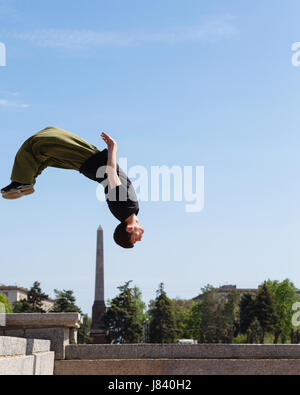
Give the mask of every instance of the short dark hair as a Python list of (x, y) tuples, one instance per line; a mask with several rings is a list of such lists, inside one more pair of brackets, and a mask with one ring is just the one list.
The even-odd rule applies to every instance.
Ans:
[(114, 233), (114, 241), (120, 246), (127, 249), (134, 248), (134, 244), (131, 241), (131, 234), (127, 232), (127, 223), (125, 222), (123, 222), (117, 226)]

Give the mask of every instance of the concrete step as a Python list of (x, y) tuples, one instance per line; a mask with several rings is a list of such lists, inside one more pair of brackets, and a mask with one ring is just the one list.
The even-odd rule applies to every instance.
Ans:
[(173, 375), (269, 375), (300, 375), (300, 359), (130, 359), (126, 360), (122, 359), (102, 359), (100, 360), (64, 360), (55, 362), (55, 375)]
[(128, 359), (136, 360), (143, 359), (237, 359), (300, 359), (300, 345), (250, 345), (242, 344), (238, 345), (228, 344), (206, 344), (188, 345), (166, 344), (126, 344), (122, 345), (70, 345), (66, 347), (66, 360), (94, 360), (115, 359), (113, 360)]
[(54, 363), (54, 352), (50, 352), (50, 340), (21, 339), (23, 338), (1, 337), (0, 335), (0, 376), (5, 375), (53, 375)]
[(300, 374), (300, 345), (241, 345), (209, 344), (187, 345), (165, 344), (127, 344), (123, 345), (71, 345), (66, 347), (66, 360), (56, 361), (55, 368), (55, 375), (263, 375)]

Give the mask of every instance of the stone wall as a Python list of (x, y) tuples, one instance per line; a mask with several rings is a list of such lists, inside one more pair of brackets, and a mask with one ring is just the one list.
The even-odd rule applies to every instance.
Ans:
[(77, 343), (77, 330), (80, 326), (81, 318), (80, 314), (76, 313), (61, 313), (57, 314), (5, 314), (4, 326), (0, 326), (0, 375), (53, 375), (54, 367), (54, 359), (64, 359), (66, 346)]
[(77, 330), (80, 326), (81, 318), (80, 314), (76, 313), (32, 314), (21, 314), (6, 314), (5, 318), (5, 326), (0, 327), (0, 336), (16, 337), (30, 339), (42, 339), (51, 341), (51, 351), (55, 351), (55, 359), (65, 359), (65, 347), (68, 345), (77, 343)]
[(55, 361), (55, 375), (135, 375), (139, 376), (146, 375), (230, 375), (300, 375), (300, 345), (244, 345), (222, 344), (179, 345), (171, 344), (123, 344), (121, 345), (71, 345), (66, 347), (66, 360)]
[(0, 375), (53, 375), (54, 367), (54, 352), (50, 352), (50, 341), (46, 340), (20, 339), (22, 338), (2, 337), (0, 335)]

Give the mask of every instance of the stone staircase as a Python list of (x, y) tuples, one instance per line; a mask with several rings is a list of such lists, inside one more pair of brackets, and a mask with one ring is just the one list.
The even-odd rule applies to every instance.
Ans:
[(0, 336), (0, 376), (11, 375), (53, 375), (54, 363), (54, 352), (50, 351), (50, 340), (25, 339), (21, 338), (5, 337)]
[(55, 375), (300, 375), (300, 345), (205, 345), (201, 344), (197, 345), (127, 344), (123, 345), (70, 345), (66, 347), (66, 359), (55, 361)]

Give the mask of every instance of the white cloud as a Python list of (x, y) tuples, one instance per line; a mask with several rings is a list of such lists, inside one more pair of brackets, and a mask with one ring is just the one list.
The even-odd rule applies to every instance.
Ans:
[(0, 99), (0, 107), (5, 107), (22, 108), (26, 108), (30, 107), (30, 105), (21, 103), (14, 102), (6, 99)]
[(230, 15), (217, 18), (209, 19), (196, 26), (176, 28), (164, 31), (150, 32), (135, 31), (129, 32), (102, 32), (91, 30), (76, 30), (50, 29), (38, 30), (30, 32), (16, 33), (14, 36), (19, 39), (31, 42), (37, 45), (47, 47), (58, 47), (75, 50), (93, 47), (108, 46), (133, 46), (145, 44), (175, 44), (189, 42), (201, 42), (214, 41), (219, 39), (228, 38), (238, 34), (238, 30), (233, 24), (233, 19)]

